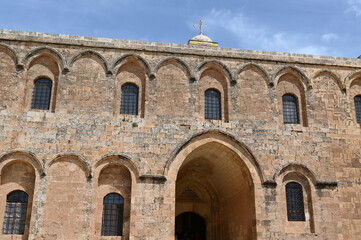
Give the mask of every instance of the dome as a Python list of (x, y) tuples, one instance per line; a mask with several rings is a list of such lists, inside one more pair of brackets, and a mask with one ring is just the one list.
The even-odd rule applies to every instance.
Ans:
[(208, 42), (212, 42), (212, 40), (207, 36), (200, 34), (202, 35), (198, 35), (192, 38), (191, 40), (197, 41)]

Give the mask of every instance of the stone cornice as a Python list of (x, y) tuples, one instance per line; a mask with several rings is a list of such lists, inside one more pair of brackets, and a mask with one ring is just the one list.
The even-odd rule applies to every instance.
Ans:
[(53, 34), (21, 31), (9, 30), (0, 30), (0, 40), (7, 41), (14, 41), (33, 42), (47, 44), (69, 45), (94, 48), (105, 48), (152, 52), (160, 52), (172, 54), (193, 55), (224, 58), (241, 59), (252, 61), (270, 61), (297, 64), (321, 65), (326, 66), (337, 66), (353, 68), (361, 68), (361, 59), (357, 58), (347, 58), (323, 56), (301, 54), (273, 52), (266, 51), (248, 50), (239, 49), (206, 47), (202, 46), (191, 46), (182, 44), (164, 43), (138, 41), (91, 37), (67, 35), (63, 34)]

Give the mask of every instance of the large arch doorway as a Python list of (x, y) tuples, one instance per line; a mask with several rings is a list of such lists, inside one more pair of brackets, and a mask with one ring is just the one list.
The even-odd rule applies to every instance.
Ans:
[(179, 240), (189, 238), (194, 239), (196, 238), (204, 240), (206, 239), (206, 222), (202, 217), (197, 214), (193, 212), (186, 212), (177, 216), (175, 222), (175, 232)]
[(209, 141), (191, 150), (179, 168), (176, 183), (176, 216), (186, 212), (192, 212), (197, 214), (205, 220), (206, 228), (206, 240), (235, 239), (253, 240), (256, 239), (256, 224), (254, 184), (249, 170), (244, 162), (238, 154), (224, 144), (218, 141)]

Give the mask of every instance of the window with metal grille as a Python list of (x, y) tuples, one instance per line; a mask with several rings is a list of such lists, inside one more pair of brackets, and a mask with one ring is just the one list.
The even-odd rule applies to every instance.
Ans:
[(283, 108), (283, 115), (284, 123), (287, 124), (298, 124), (300, 123), (299, 119), (298, 102), (297, 98), (294, 96), (289, 94), (285, 94), (282, 98)]
[(213, 119), (220, 120), (221, 118), (221, 96), (220, 92), (214, 89), (209, 89), (205, 91), (205, 119)]
[(31, 108), (34, 109), (38, 109), (49, 110), (50, 106), (51, 95), (52, 87), (52, 81), (48, 79), (44, 78), (40, 78), (42, 79), (39, 79), (34, 82), (34, 86), (32, 98)]
[(355, 108), (356, 116), (357, 123), (361, 124), (361, 95), (357, 95), (359, 96), (355, 96), (354, 99)]
[(287, 213), (288, 221), (305, 221), (304, 203), (303, 196), (303, 190), (302, 185), (296, 182), (291, 182), (286, 184), (286, 193), (287, 209)]
[(126, 84), (122, 86), (121, 91), (121, 108), (120, 113), (123, 114), (138, 115), (138, 94), (139, 90), (137, 86), (133, 84)]
[(124, 201), (123, 197), (120, 195), (115, 193), (111, 193), (111, 194), (106, 195), (103, 200), (103, 209), (102, 224), (101, 235), (104, 236), (122, 236), (123, 228), (123, 219)]
[(24, 234), (25, 226), (26, 222), (26, 218), (28, 199), (28, 194), (20, 190), (16, 190), (8, 194), (7, 198), (4, 219), (2, 234)]

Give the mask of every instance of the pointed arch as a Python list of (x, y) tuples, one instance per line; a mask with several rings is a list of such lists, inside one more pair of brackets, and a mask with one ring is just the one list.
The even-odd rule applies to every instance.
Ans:
[(131, 172), (134, 172), (137, 177), (141, 177), (138, 166), (135, 161), (133, 161), (131, 157), (125, 154), (121, 153), (114, 153), (114, 152), (102, 156), (97, 160), (93, 163), (92, 168), (93, 172), (95, 172), (97, 168), (98, 168), (104, 165), (113, 164), (118, 164), (126, 166)]
[(218, 60), (214, 59), (210, 60), (207, 60), (199, 64), (196, 69), (197, 73), (197, 78), (195, 79), (199, 80), (201, 75), (203, 71), (210, 67), (213, 67), (221, 71), (225, 77), (229, 80), (231, 84), (235, 84), (237, 82), (233, 77), (233, 75), (231, 71), (228, 66), (225, 65), (225, 64)]
[(161, 67), (169, 61), (175, 61), (182, 65), (186, 69), (187, 75), (188, 76), (190, 80), (195, 80), (195, 77), (193, 72), (185, 61), (179, 58), (175, 57), (167, 57), (161, 60), (161, 61), (157, 63), (154, 69), (154, 74), (156, 74), (160, 67)]
[(139, 55), (135, 53), (127, 53), (129, 54), (125, 54), (119, 57), (113, 62), (112, 67), (112, 72), (115, 74), (117, 74), (118, 70), (122, 65), (131, 60), (133, 60), (139, 63), (140, 63), (149, 79), (150, 78), (152, 77), (151, 75), (153, 74), (151, 70), (151, 66), (149, 65), (148, 61)]
[(314, 79), (321, 76), (330, 76), (335, 82), (342, 92), (343, 91), (346, 89), (344, 84), (343, 84), (339, 75), (335, 73), (325, 69), (322, 69), (318, 71), (313, 75), (312, 79)]
[(39, 47), (32, 50), (25, 56), (22, 62), (26, 69), (28, 69), (33, 59), (39, 56), (44, 55), (48, 55), (52, 57), (56, 62), (57, 63), (60, 70), (61, 71), (68, 71), (68, 67), (65, 59), (60, 52), (59, 53), (56, 49), (46, 46), (41, 46), (43, 47)]
[[(31, 109), (38, 109), (54, 111), (56, 106), (57, 92), (59, 84), (59, 78), (62, 72), (64, 72), (66, 68), (66, 62), (62, 55), (54, 49), (47, 47), (40, 47), (32, 50), (24, 57), (23, 61), (26, 72), (25, 105), (26, 108)], [(44, 85), (45, 80), (50, 82)], [(39, 105), (40, 101), (44, 103)]]
[(105, 167), (110, 164), (116, 164), (125, 166), (134, 176), (136, 180), (138, 180), (140, 176), (139, 169), (135, 162), (128, 156), (124, 154), (118, 153), (111, 153), (103, 156), (93, 164), (93, 176), (98, 176), (101, 171)]
[(87, 160), (82, 156), (74, 153), (66, 153), (64, 154), (60, 154), (46, 164), (45, 168), (46, 170), (46, 172), (48, 172), (50, 168), (54, 163), (65, 160), (65, 161), (69, 161), (70, 159), (76, 162), (76, 163), (84, 172), (86, 177), (89, 178), (91, 177), (91, 167)]
[(271, 78), (265, 69), (261, 66), (257, 64), (253, 63), (247, 63), (242, 66), (235, 72), (234, 79), (238, 79), (239, 74), (246, 70), (250, 68), (254, 68), (261, 73), (264, 77), (268, 86), (273, 86), (274, 83), (273, 82)]
[(349, 89), (351, 86), (354, 80), (361, 78), (361, 70), (354, 70), (353, 72), (349, 73), (345, 79), (344, 83), (346, 88)]
[(105, 57), (98, 52), (93, 50), (87, 49), (89, 50), (84, 50), (80, 51), (73, 55), (69, 61), (69, 69), (73, 66), (74, 62), (86, 56), (93, 56), (98, 59), (106, 74), (107, 75), (112, 75), (112, 71), (109, 67), (109, 65)]
[(277, 182), (276, 181), (278, 177), (285, 174), (294, 172), (302, 175), (307, 179), (311, 181), (313, 185), (317, 187), (321, 187), (328, 186), (333, 187), (337, 186), (337, 182), (335, 181), (321, 181), (317, 175), (309, 168), (305, 165), (300, 163), (289, 163), (287, 164), (282, 166), (276, 170), (273, 177), (273, 181)]
[(41, 161), (32, 153), (27, 151), (20, 150), (16, 150), (4, 154), (0, 156), (0, 165), (9, 163), (10, 162), (15, 160), (19, 160), (28, 162), (37, 172), (40, 175), (38, 176), (44, 175), (44, 167)]
[(104, 212), (106, 208), (104, 205), (104, 198), (110, 194), (119, 194), (123, 199), (123, 213), (121, 217), (123, 226), (123, 237), (128, 239), (130, 232), (130, 225), (132, 222), (131, 213), (135, 199), (134, 192), (136, 189), (136, 184), (139, 180), (139, 175), (137, 167), (129, 157), (120, 153), (110, 153), (102, 157), (93, 164), (93, 189), (99, 201), (96, 201), (94, 206), (96, 218), (95, 224), (103, 231), (97, 236), (103, 235), (104, 217)]
[(6, 44), (2, 43), (0, 43), (0, 49), (4, 49), (5, 52), (10, 56), (13, 61), (15, 65), (15, 67), (20, 68), (22, 68), (22, 66), (19, 62), (19, 58), (17, 53), (13, 48)]
[(276, 85), (278, 84), (278, 81), (281, 76), (287, 73), (290, 73), (296, 76), (300, 79), (305, 90), (311, 88), (312, 88), (311, 82), (304, 72), (296, 67), (288, 65), (278, 69), (274, 74), (272, 78), (272, 82)]
[[(308, 126), (307, 110), (306, 93), (307, 89), (311, 89), (312, 87), (309, 80), (306, 75), (297, 68), (293, 66), (284, 66), (275, 72), (273, 76), (273, 81), (276, 87), (279, 107), (279, 110), (282, 112), (281, 119), (283, 115), (283, 124), (300, 124), (304, 126)], [(297, 104), (299, 115), (299, 121), (295, 121), (287, 122), (285, 117), (287, 113), (286, 103), (284, 97), (286, 95), (293, 95), (297, 100)]]
[(163, 174), (168, 179), (169, 172), (172, 171), (173, 173), (177, 173), (182, 163), (177, 161), (177, 166), (172, 166), (176, 164), (174, 163), (178, 157), (183, 158), (195, 149), (207, 143), (212, 142), (217, 142), (227, 147), (238, 155), (244, 162), (248, 168), (250, 172), (253, 179), (258, 178), (262, 184), (274, 181), (270, 180), (266, 180), (263, 168), (261, 166), (254, 155), (248, 147), (234, 136), (228, 133), (224, 132), (220, 130), (207, 130), (193, 135), (189, 138), (179, 145), (173, 151), (170, 157), (165, 164)]
[(284, 222), (286, 226), (294, 225), (294, 221), (304, 222), (306, 228), (305, 230), (313, 233), (315, 232), (314, 209), (314, 205), (313, 194), (317, 185), (317, 178), (313, 171), (303, 164), (297, 164), (291, 163), (282, 167), (275, 179), (280, 186), (278, 189), (278, 195), (283, 196), (278, 201), (282, 203), (280, 206), (281, 212), (285, 213), (284, 217), (289, 221)]
[[(113, 70), (115, 78), (115, 97), (116, 101), (114, 101), (114, 114), (126, 114), (137, 115), (143, 118), (145, 114), (145, 110), (146, 84), (147, 80), (150, 79), (150, 70), (148, 62), (140, 56), (136, 54), (126, 54), (116, 60), (113, 65)], [(131, 91), (129, 87), (133, 89)], [(126, 87), (129, 90), (125, 90)]]
[(294, 172), (296, 172), (302, 175), (308, 179), (309, 179), (315, 186), (318, 181), (315, 173), (306, 166), (306, 165), (298, 163), (297, 164), (293, 163), (289, 163), (285, 165), (284, 165), (277, 169), (273, 177), (274, 180), (276, 181), (277, 178), (281, 175), (285, 173)]
[[(259, 196), (263, 193), (261, 185), (263, 182), (263, 173), (254, 156), (246, 146), (232, 136), (224, 132), (216, 130), (211, 130), (196, 134), (199, 136), (194, 136), (179, 148), (173, 152), (175, 156), (170, 164), (169, 169), (165, 169), (170, 195), (176, 197), (182, 194), (178, 191), (188, 187), (192, 189), (194, 182), (200, 181), (197, 186), (203, 185), (206, 189), (209, 182), (215, 188), (215, 197), (202, 195), (202, 206), (198, 205), (198, 201), (194, 198), (188, 200), (193, 206), (178, 204), (184, 202), (181, 198), (175, 198), (175, 213), (178, 214), (185, 208), (190, 210), (201, 208), (207, 221), (207, 236), (217, 239), (221, 236), (229, 236), (230, 239), (251, 239), (254, 235), (256, 231), (253, 223), (257, 216), (255, 196)], [(234, 233), (226, 230), (235, 225), (242, 225), (245, 231)], [(233, 211), (240, 212), (247, 212), (246, 217), (235, 216)]]
[[(57, 229), (66, 229), (67, 234), (64, 234), (64, 230), (55, 230), (55, 234), (61, 235), (68, 239), (79, 239), (77, 234), (79, 230), (75, 224), (68, 224), (76, 218), (78, 223), (82, 225), (86, 224), (87, 221), (84, 212), (91, 211), (92, 207), (88, 202), (91, 198), (88, 194), (90, 193), (89, 189), (91, 176), (87, 161), (82, 156), (68, 152), (66, 153), (60, 154), (46, 164), (47, 175), (47, 187), (43, 191), (44, 198), (43, 202), (46, 202), (44, 209), (44, 217), (50, 222), (60, 227)], [(77, 204), (72, 204), (73, 211), (69, 215), (69, 205), (61, 204), (52, 200), (57, 194), (61, 194), (62, 199), (69, 199), (71, 205), (74, 194), (77, 194), (76, 198)], [(52, 224), (44, 224), (44, 231), (47, 232), (54, 231)], [(48, 238), (49, 234), (44, 237)]]

